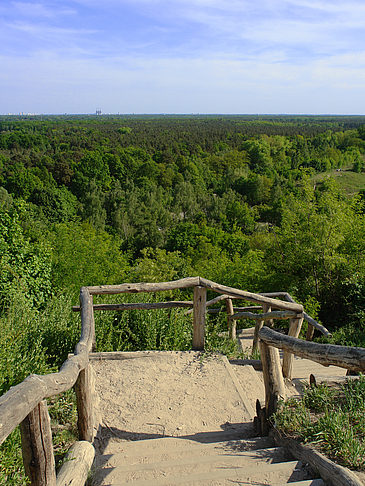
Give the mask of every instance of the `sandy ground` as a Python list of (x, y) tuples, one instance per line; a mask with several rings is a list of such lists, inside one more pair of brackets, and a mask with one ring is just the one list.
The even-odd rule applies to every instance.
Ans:
[[(97, 420), (100, 424), (98, 432), (99, 441), (108, 438), (133, 440), (169, 436), (176, 437), (203, 434), (241, 431), (246, 437), (252, 435), (252, 420), (242, 402), (242, 395), (234, 384), (221, 355), (208, 356), (197, 352), (152, 352), (145, 357), (123, 360), (114, 360), (92, 361), (95, 376)], [(251, 379), (250, 393), (256, 395)], [(253, 404), (257, 397), (251, 396)]]

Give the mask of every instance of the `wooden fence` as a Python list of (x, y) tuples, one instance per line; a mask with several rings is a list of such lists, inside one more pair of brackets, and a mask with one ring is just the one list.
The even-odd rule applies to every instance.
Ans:
[[(91, 371), (89, 361), (89, 354), (95, 347), (95, 333), (94, 310), (108, 310), (155, 309), (178, 307), (191, 308), (193, 316), (193, 332), (192, 349), (203, 350), (205, 339), (205, 315), (210, 306), (220, 301), (225, 301), (230, 337), (236, 338), (236, 319), (247, 318), (257, 320), (255, 335), (257, 344), (258, 336), (262, 341), (263, 364), (266, 375), (265, 382), (268, 413), (276, 407), (271, 404), (274, 396), (274, 402), (280, 396), (283, 377), (277, 370), (278, 351), (268, 341), (267, 329), (263, 327), (264, 322), (269, 322), (273, 319), (290, 319), (289, 336), (298, 337), (303, 320), (308, 320), (309, 324), (328, 335), (328, 331), (304, 313), (302, 305), (296, 303), (289, 295), (284, 293), (270, 294), (257, 294), (218, 284), (200, 277), (189, 277), (177, 281), (157, 283), (127, 283), (119, 285), (91, 286), (82, 288), (80, 294), (80, 306), (73, 309), (81, 312), (81, 336), (73, 354), (63, 364), (57, 373), (45, 375), (31, 375), (0, 398), (0, 444), (20, 423), (24, 466), (33, 486), (59, 486), (67, 484), (68, 478), (73, 478), (72, 484), (83, 484), (93, 457), (91, 442), (94, 434)], [(56, 476), (50, 422), (47, 407), (46, 398), (62, 393), (75, 386), (77, 402), (79, 442), (72, 449), (71, 458)], [(150, 303), (106, 304), (93, 304), (93, 295), (168, 291), (193, 288), (193, 300)], [(284, 376), (290, 377), (293, 348), (284, 348)], [(232, 299), (240, 299), (259, 305), (243, 308), (233, 308)], [(218, 297), (207, 301), (207, 289), (219, 293)], [(258, 314), (251, 311), (263, 308), (263, 313)], [(286, 300), (279, 300), (275, 297), (282, 297)], [(80, 475), (79, 483), (75, 478)], [(276, 339), (274, 346), (278, 346)]]

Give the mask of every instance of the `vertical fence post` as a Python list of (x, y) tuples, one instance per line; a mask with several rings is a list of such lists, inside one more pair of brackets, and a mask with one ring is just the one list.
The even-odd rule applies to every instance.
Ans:
[(206, 307), (206, 288), (201, 286), (195, 286), (194, 289), (193, 317), (193, 349), (198, 350), (204, 350), (205, 338), (205, 329)]
[(229, 337), (232, 341), (236, 339), (236, 320), (234, 320), (230, 318), (234, 313), (232, 299), (228, 298), (227, 297), (226, 301), (227, 321)]
[[(78, 378), (75, 384), (75, 390), (77, 403), (78, 419), (77, 423), (78, 429), (79, 439), (92, 442), (94, 434), (94, 415), (93, 411), (94, 383), (91, 365), (87, 364), (85, 368), (80, 371)], [(88, 353), (91, 349), (95, 342), (95, 325), (93, 307), (93, 299), (89, 292), (86, 288), (82, 288), (80, 293), (81, 313), (81, 323), (82, 325), (81, 340), (78, 344), (75, 353), (79, 346), (81, 350), (87, 346)], [(89, 344), (91, 339), (91, 345)]]
[[(292, 375), (293, 362), (294, 358), (293, 354), (288, 351), (284, 350), (283, 357), (283, 363), (282, 368), (283, 372), (283, 376), (291, 381)], [(303, 317), (298, 317), (296, 318), (290, 319), (290, 325), (289, 329), (288, 336), (298, 338), (302, 325), (303, 321)]]
[(314, 332), (314, 326), (312, 324), (308, 323), (308, 326), (306, 335), (306, 339), (307, 341), (311, 341), (313, 340)]
[(91, 366), (89, 364), (85, 369), (81, 371), (75, 385), (75, 389), (77, 404), (78, 418), (77, 422), (78, 430), (79, 440), (84, 440), (92, 442), (94, 437), (93, 403), (93, 397), (94, 383), (93, 383)]
[(260, 348), (261, 360), (263, 368), (263, 374), (265, 389), (265, 421), (269, 419), (273, 413), (277, 410), (279, 400), (285, 399), (285, 387), (280, 362), (279, 350), (276, 348), (268, 345), (262, 341), (260, 341)]
[(96, 351), (96, 339), (95, 324), (95, 320), (93, 304), (93, 295), (90, 295), (91, 316), (91, 321), (93, 336), (92, 348), (91, 351), (94, 352)]
[(55, 463), (53, 451), (52, 436), (50, 420), (46, 401), (41, 401), (28, 416), (24, 419), (20, 425), (23, 462), (26, 474), (31, 482), (31, 486), (56, 486), (56, 478)]
[[(258, 349), (258, 345), (259, 339), (258, 334), (260, 330), (261, 330), (265, 323), (265, 321), (263, 320), (257, 320), (255, 324), (254, 335), (253, 340), (252, 353), (256, 352)], [(263, 312), (263, 313), (272, 311), (271, 310), (271, 306), (270, 306), (266, 304), (262, 304)]]

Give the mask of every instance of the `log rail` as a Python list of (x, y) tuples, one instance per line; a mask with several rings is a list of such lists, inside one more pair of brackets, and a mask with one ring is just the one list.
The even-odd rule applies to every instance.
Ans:
[[(83, 287), (80, 292), (80, 306), (72, 309), (81, 313), (81, 335), (73, 354), (63, 364), (58, 372), (46, 375), (30, 375), (21, 383), (13, 387), (0, 398), (0, 445), (17, 426), (21, 425), (22, 437), (23, 461), (32, 486), (59, 486), (65, 473), (61, 471), (57, 477), (54, 470), (54, 463), (49, 416), (45, 399), (68, 390), (74, 386), (76, 391), (78, 416), (79, 445), (74, 450), (85, 450), (85, 457), (92, 461), (90, 450), (84, 447), (85, 441), (92, 442), (94, 434), (94, 429), (92, 405), (93, 401), (92, 393), (93, 387), (91, 369), (89, 363), (89, 354), (95, 348), (95, 333), (94, 310), (111, 310), (118, 311), (136, 309), (154, 309), (178, 307), (188, 307), (193, 314), (193, 349), (204, 350), (205, 317), (209, 306), (225, 300), (230, 337), (234, 339), (236, 335), (236, 320), (240, 318), (256, 319), (260, 325), (275, 318), (290, 318), (294, 336), (300, 328), (298, 322), (303, 320), (303, 306), (295, 302), (289, 295), (284, 293), (272, 294), (257, 294), (222, 285), (200, 277), (189, 277), (177, 281), (157, 283), (127, 283), (119, 285), (108, 285)], [(155, 292), (194, 288), (194, 301), (174, 301), (143, 304), (93, 304), (93, 296), (126, 293)], [(232, 299), (240, 299), (259, 305), (233, 309)], [(207, 290), (218, 292), (219, 296), (209, 301), (206, 300)], [(84, 473), (76, 484), (84, 484), (86, 478)], [(264, 312), (260, 314), (252, 313), (260, 307)], [(78, 469), (83, 471), (88, 470), (86, 466)], [(275, 297), (284, 297), (285, 300), (279, 300)], [(304, 314), (304, 318), (310, 318)], [(293, 328), (293, 322), (297, 323)]]

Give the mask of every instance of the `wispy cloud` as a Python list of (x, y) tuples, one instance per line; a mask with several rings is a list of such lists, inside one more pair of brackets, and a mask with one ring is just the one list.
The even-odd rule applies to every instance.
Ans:
[(365, 51), (363, 47), (363, 28), (365, 24), (365, 4), (359, 0), (256, 0), (108, 0), (64, 0), (61, 7), (57, 0), (18, 0), (0, 6), (0, 41), (2, 48), (0, 83), (1, 110), (15, 102), (21, 111), (85, 112), (94, 110), (96, 105), (107, 111), (142, 112), (170, 111), (179, 112), (352, 112), (365, 111), (361, 94), (365, 84)]
[(76, 9), (69, 8), (60, 6), (56, 9), (50, 5), (45, 3), (35, 2), (24, 2), (16, 1), (11, 3), (11, 5), (18, 14), (23, 17), (45, 18), (49, 18), (49, 19), (61, 16), (70, 15), (76, 15), (77, 13)]
[(80, 36), (94, 34), (98, 32), (97, 30), (85, 29), (81, 29), (62, 27), (58, 27), (50, 25), (38, 23), (34, 22), (34, 23), (20, 21), (16, 21), (12, 23), (6, 23), (9, 28), (21, 31), (43, 39), (44, 38), (56, 38), (68, 36)]

